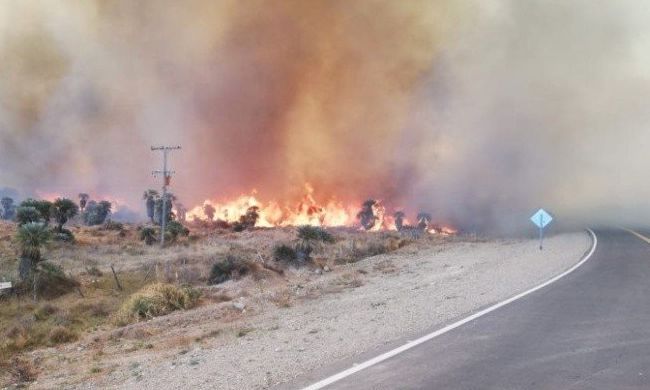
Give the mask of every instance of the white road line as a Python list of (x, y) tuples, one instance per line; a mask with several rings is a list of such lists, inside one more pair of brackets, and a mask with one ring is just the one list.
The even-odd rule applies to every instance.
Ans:
[(587, 229), (592, 236), (593, 240), (593, 244), (591, 249), (587, 255), (579, 262), (569, 269), (539, 285), (519, 294), (480, 311), (463, 319), (401, 346), (350, 368), (341, 372), (324, 379), (303, 389), (304, 390), (318, 390), (356, 373), (386, 360), (408, 350), (450, 331), (476, 319), (500, 308), (524, 297), (553, 283), (574, 271), (590, 259), (596, 249), (598, 241), (596, 234), (591, 229)]
[(635, 231), (630, 229), (624, 228), (624, 230), (634, 235), (638, 238), (650, 244), (650, 239), (639, 233)]

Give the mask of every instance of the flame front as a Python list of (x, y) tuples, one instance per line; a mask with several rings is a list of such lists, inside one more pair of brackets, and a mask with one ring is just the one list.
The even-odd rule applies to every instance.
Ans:
[[(345, 204), (341, 201), (334, 198), (321, 202), (316, 199), (313, 188), (308, 182), (305, 186), (305, 193), (299, 201), (291, 203), (282, 203), (275, 200), (264, 202), (258, 198), (257, 191), (253, 190), (250, 195), (241, 195), (234, 199), (221, 202), (214, 200), (207, 200), (201, 205), (196, 206), (187, 213), (187, 220), (219, 220), (231, 223), (238, 221), (247, 211), (251, 207), (257, 207), (259, 216), (256, 226), (263, 227), (292, 226), (307, 225), (329, 227), (354, 226), (358, 225), (358, 219), (359, 203)], [(372, 230), (396, 230), (391, 218), (386, 218), (384, 207), (379, 203), (372, 207), (377, 220)]]
[[(276, 227), (308, 225), (326, 227), (357, 227), (362, 230), (376, 231), (393, 230), (398, 230), (396, 220), (381, 201), (372, 201), (370, 217), (372, 222), (365, 225), (359, 221), (364, 210), (360, 209), (361, 201), (348, 204), (334, 198), (320, 203), (317, 198), (313, 187), (307, 182), (304, 194), (298, 201), (284, 203), (274, 200), (264, 202), (259, 199), (256, 190), (227, 201), (207, 200), (202, 204), (194, 207), (186, 215), (187, 220), (222, 221), (229, 223), (236, 223), (252, 207), (257, 208), (258, 219), (255, 226), (262, 227)], [(428, 224), (422, 228), (431, 233), (437, 233), (447, 235), (456, 234), (453, 228)], [(404, 217), (401, 224), (408, 227), (408, 220)]]

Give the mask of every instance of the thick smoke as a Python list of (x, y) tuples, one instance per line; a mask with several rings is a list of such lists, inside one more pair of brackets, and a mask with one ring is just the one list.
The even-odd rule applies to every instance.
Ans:
[(150, 145), (181, 144), (184, 150), (173, 154), (174, 190), (187, 206), (209, 198), (222, 198), (257, 189), (262, 197), (280, 199), (300, 195), (304, 181), (312, 183), (318, 196), (358, 202), (370, 197), (463, 226), (513, 228), (538, 206), (546, 206), (561, 219), (579, 222), (637, 223), (648, 217), (650, 188), (644, 179), (644, 158), (650, 145), (650, 132), (643, 128), (650, 113), (644, 106), (650, 91), (646, 44), (650, 43), (649, 10), (633, 1), (383, 1), (198, 1), (63, 1), (9, 0), (0, 6), (0, 186), (73, 196), (80, 191), (116, 198), (137, 208), (142, 189), (158, 185), (148, 172), (159, 167), (160, 156), (149, 151)]

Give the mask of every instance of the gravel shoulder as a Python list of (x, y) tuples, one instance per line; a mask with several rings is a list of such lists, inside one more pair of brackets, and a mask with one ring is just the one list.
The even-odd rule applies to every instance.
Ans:
[(179, 364), (173, 370), (167, 361), (145, 369), (141, 379), (124, 382), (125, 387), (154, 388), (220, 388), (227, 389), (264, 388), (288, 380), (300, 374), (340, 359), (345, 359), (405, 335), (417, 333), (524, 290), (561, 272), (579, 261), (592, 243), (586, 233), (560, 235), (547, 239), (545, 251), (538, 251), (536, 240), (526, 240), (448, 244), (432, 253), (428, 251), (370, 258), (350, 266), (349, 271), (354, 275), (342, 274), (341, 284), (351, 286), (339, 294), (328, 294), (292, 307), (269, 312), (254, 321), (257, 328), (268, 330), (251, 332), (230, 345), (214, 350), (194, 350), (185, 358), (189, 364)]
[[(240, 294), (236, 301), (222, 304), (229, 310), (242, 312), (230, 321), (232, 332), (214, 331), (215, 338), (209, 342), (184, 346), (180, 351), (141, 350), (115, 363), (109, 373), (79, 382), (43, 381), (38, 387), (47, 388), (54, 383), (70, 388), (187, 389), (264, 389), (288, 382), (300, 375), (333, 363), (345, 360), (411, 335), (418, 335), (434, 327), (465, 315), (479, 308), (521, 292), (562, 272), (578, 262), (591, 246), (591, 239), (586, 232), (555, 235), (547, 239), (544, 251), (539, 251), (536, 240), (523, 239), (482, 241), (453, 240), (431, 247), (406, 247), (394, 253), (373, 257), (320, 274), (305, 270), (298, 271), (292, 278), (299, 282), (290, 285), (289, 291), (278, 291), (250, 280), (235, 286), (243, 291), (259, 290), (258, 294)], [(193, 324), (204, 324), (223, 319), (224, 310), (208, 307), (158, 320), (177, 332), (192, 334)], [(284, 293), (302, 297), (286, 305), (277, 304)], [(147, 327), (156, 329), (153, 320)], [(171, 333), (157, 337), (175, 337)]]

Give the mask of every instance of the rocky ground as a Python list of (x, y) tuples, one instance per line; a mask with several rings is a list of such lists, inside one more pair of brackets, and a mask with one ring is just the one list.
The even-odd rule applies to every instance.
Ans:
[(172, 389), (200, 388), (237, 389), (262, 389), (286, 382), (305, 372), (376, 349), (392, 341), (411, 335), (415, 336), (478, 308), (513, 295), (552, 277), (576, 263), (590, 247), (591, 241), (586, 232), (550, 236), (542, 253), (534, 240), (480, 240), (465, 238), (413, 244), (391, 253), (367, 258), (356, 263), (316, 269), (300, 269), (287, 272), (281, 284), (273, 278), (260, 280), (249, 278), (228, 282), (210, 292), (213, 303), (223, 294), (223, 302), (88, 336), (77, 343), (33, 352), (32, 356), (41, 366), (41, 374), (34, 388), (103, 388)]

